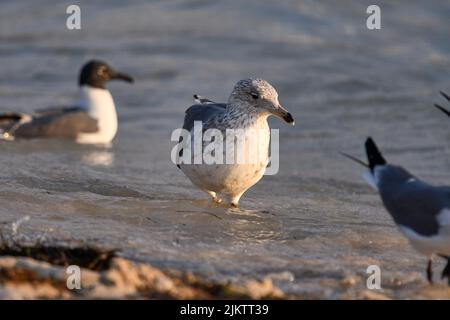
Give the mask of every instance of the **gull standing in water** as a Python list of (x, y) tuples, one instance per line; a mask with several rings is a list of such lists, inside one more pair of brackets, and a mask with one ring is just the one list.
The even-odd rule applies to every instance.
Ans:
[(365, 180), (378, 191), (385, 207), (392, 217), (401, 232), (409, 241), (413, 248), (428, 258), (427, 273), (428, 280), (432, 284), (432, 256), (435, 254), (447, 260), (447, 264), (442, 273), (442, 278), (447, 278), (450, 286), (450, 187), (442, 186), (433, 186), (420, 180), (401, 167), (388, 164), (372, 139), (367, 138), (365, 145), (368, 160), (368, 164), (346, 154), (344, 155), (368, 168), (364, 175)]
[[(194, 185), (209, 194), (214, 202), (222, 202), (218, 194), (224, 195), (229, 198), (231, 205), (237, 207), (242, 194), (262, 178), (269, 161), (269, 153), (270, 131), (267, 120), (270, 115), (275, 115), (290, 124), (294, 124), (294, 120), (291, 114), (279, 104), (277, 91), (267, 81), (260, 79), (247, 79), (237, 82), (229, 98), (227, 103), (217, 103), (194, 94), (194, 98), (197, 103), (186, 110), (183, 128), (191, 133), (191, 142), (195, 140), (194, 133), (195, 122), (201, 122), (202, 130), (201, 135), (209, 129), (215, 129), (222, 133), (223, 137), (229, 138), (228, 131), (240, 132), (238, 139), (242, 139), (240, 145), (234, 144), (234, 162), (213, 163), (209, 164), (203, 162), (199, 164), (194, 162), (188, 163), (180, 163), (178, 166)], [(258, 155), (252, 154), (242, 163), (236, 160), (236, 155), (240, 152), (248, 155), (248, 150), (254, 150), (254, 145), (257, 145)], [(225, 153), (230, 152), (229, 148), (223, 148), (224, 159)], [(190, 146), (194, 150), (195, 141)], [(200, 140), (205, 145), (204, 137)], [(182, 149), (179, 155), (183, 156)]]
[(104, 62), (93, 60), (84, 65), (79, 75), (80, 97), (77, 105), (70, 107), (61, 107), (39, 110), (30, 114), (12, 112), (0, 114), (0, 139), (7, 140), (13, 140), (17, 138), (59, 138), (72, 139), (79, 143), (94, 144), (106, 144), (111, 142), (116, 135), (118, 123), (115, 105), (111, 94), (105, 87), (106, 82), (117, 79), (132, 83), (133, 79), (128, 75), (116, 71)]

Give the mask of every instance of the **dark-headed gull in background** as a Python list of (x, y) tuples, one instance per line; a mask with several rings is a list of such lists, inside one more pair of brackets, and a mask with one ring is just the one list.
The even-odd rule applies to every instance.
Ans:
[(432, 256), (437, 255), (447, 260), (447, 264), (442, 273), (442, 278), (447, 278), (450, 286), (450, 187), (440, 186), (433, 186), (420, 180), (401, 167), (387, 163), (371, 137), (366, 140), (365, 147), (369, 164), (350, 156), (342, 154), (369, 168), (364, 174), (365, 180), (378, 191), (385, 207), (392, 217), (401, 232), (409, 241), (413, 248), (428, 258), (427, 273), (428, 280), (432, 284)]
[(106, 144), (111, 142), (116, 135), (118, 123), (115, 105), (111, 94), (105, 87), (106, 82), (117, 79), (132, 83), (133, 79), (128, 75), (116, 71), (104, 62), (93, 60), (83, 66), (79, 76), (80, 98), (77, 104), (71, 107), (61, 107), (39, 110), (30, 114), (12, 112), (0, 114), (0, 138), (6, 140), (13, 140), (17, 138), (59, 138), (72, 139), (79, 143), (94, 144)]

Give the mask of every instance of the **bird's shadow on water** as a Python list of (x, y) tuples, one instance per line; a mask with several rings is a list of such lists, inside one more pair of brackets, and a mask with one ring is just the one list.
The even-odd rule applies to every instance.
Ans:
[[(191, 220), (197, 217), (202, 221), (201, 225), (208, 224), (208, 220), (216, 225), (218, 222), (221, 227), (217, 229), (217, 238), (227, 239), (233, 243), (237, 241), (242, 242), (263, 242), (269, 240), (280, 239), (282, 232), (280, 222), (266, 211), (231, 207), (225, 204), (218, 204), (214, 203), (209, 200), (188, 200), (188, 203), (179, 204), (183, 208), (175, 210), (177, 214), (187, 214), (187, 218)], [(209, 219), (205, 220), (200, 217), (209, 215), (213, 220)]]

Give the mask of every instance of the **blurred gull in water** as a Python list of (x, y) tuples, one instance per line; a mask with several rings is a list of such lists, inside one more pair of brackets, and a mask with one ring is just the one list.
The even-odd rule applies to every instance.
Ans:
[(95, 144), (106, 144), (111, 142), (117, 133), (117, 116), (114, 102), (110, 93), (105, 87), (106, 82), (117, 79), (133, 83), (133, 78), (125, 74), (117, 72), (104, 62), (92, 60), (82, 67), (79, 78), (80, 94), (80, 101), (76, 106), (51, 108), (40, 110), (30, 114), (8, 112), (0, 115), (0, 139), (11, 140), (18, 138), (56, 138), (75, 139), (78, 143)]

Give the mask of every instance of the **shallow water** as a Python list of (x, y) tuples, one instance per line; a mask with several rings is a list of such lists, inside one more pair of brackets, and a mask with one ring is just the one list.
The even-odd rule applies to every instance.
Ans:
[[(382, 30), (370, 31), (365, 28), (367, 1), (312, 1), (225, 1), (178, 1), (129, 2), (111, 1), (82, 2), (82, 31), (68, 31), (65, 27), (65, 4), (56, 5), (51, 1), (0, 3), (0, 111), (27, 111), (51, 105), (69, 104), (76, 100), (76, 79), (79, 67), (90, 58), (100, 58), (135, 77), (136, 84), (111, 83), (109, 87), (118, 106), (119, 132), (111, 147), (82, 146), (63, 141), (23, 141), (0, 143), (0, 223), (10, 223), (24, 216), (31, 217), (19, 227), (21, 233), (52, 238), (84, 240), (96, 244), (120, 248), (123, 255), (161, 266), (193, 271), (215, 279), (237, 279), (270, 276), (285, 292), (311, 298), (335, 298), (356, 297), (365, 290), (365, 270), (369, 264), (378, 264), (382, 269), (384, 293), (396, 298), (450, 296), (449, 290), (430, 289), (424, 280), (425, 259), (413, 251), (399, 234), (376, 194), (362, 181), (360, 168), (339, 155), (340, 150), (363, 157), (363, 143), (368, 134), (375, 138), (389, 160), (402, 165), (423, 179), (437, 184), (448, 183), (450, 166), (448, 141), (450, 134), (448, 119), (431, 107), (433, 102), (445, 103), (437, 92), (450, 89), (450, 4), (443, 1), (410, 1), (382, 2)], [(278, 89), (281, 103), (290, 110), (296, 120), (295, 128), (274, 119), (270, 120), (271, 127), (280, 128), (280, 170), (277, 175), (265, 177), (242, 197), (240, 209), (234, 210), (212, 205), (170, 161), (170, 132), (182, 124), (184, 110), (191, 104), (193, 92), (221, 101), (226, 99), (236, 81), (249, 76), (257, 76), (269, 80)], [(354, 285), (345, 285), (348, 278), (356, 279)], [(436, 273), (444, 266), (438, 262)]]

